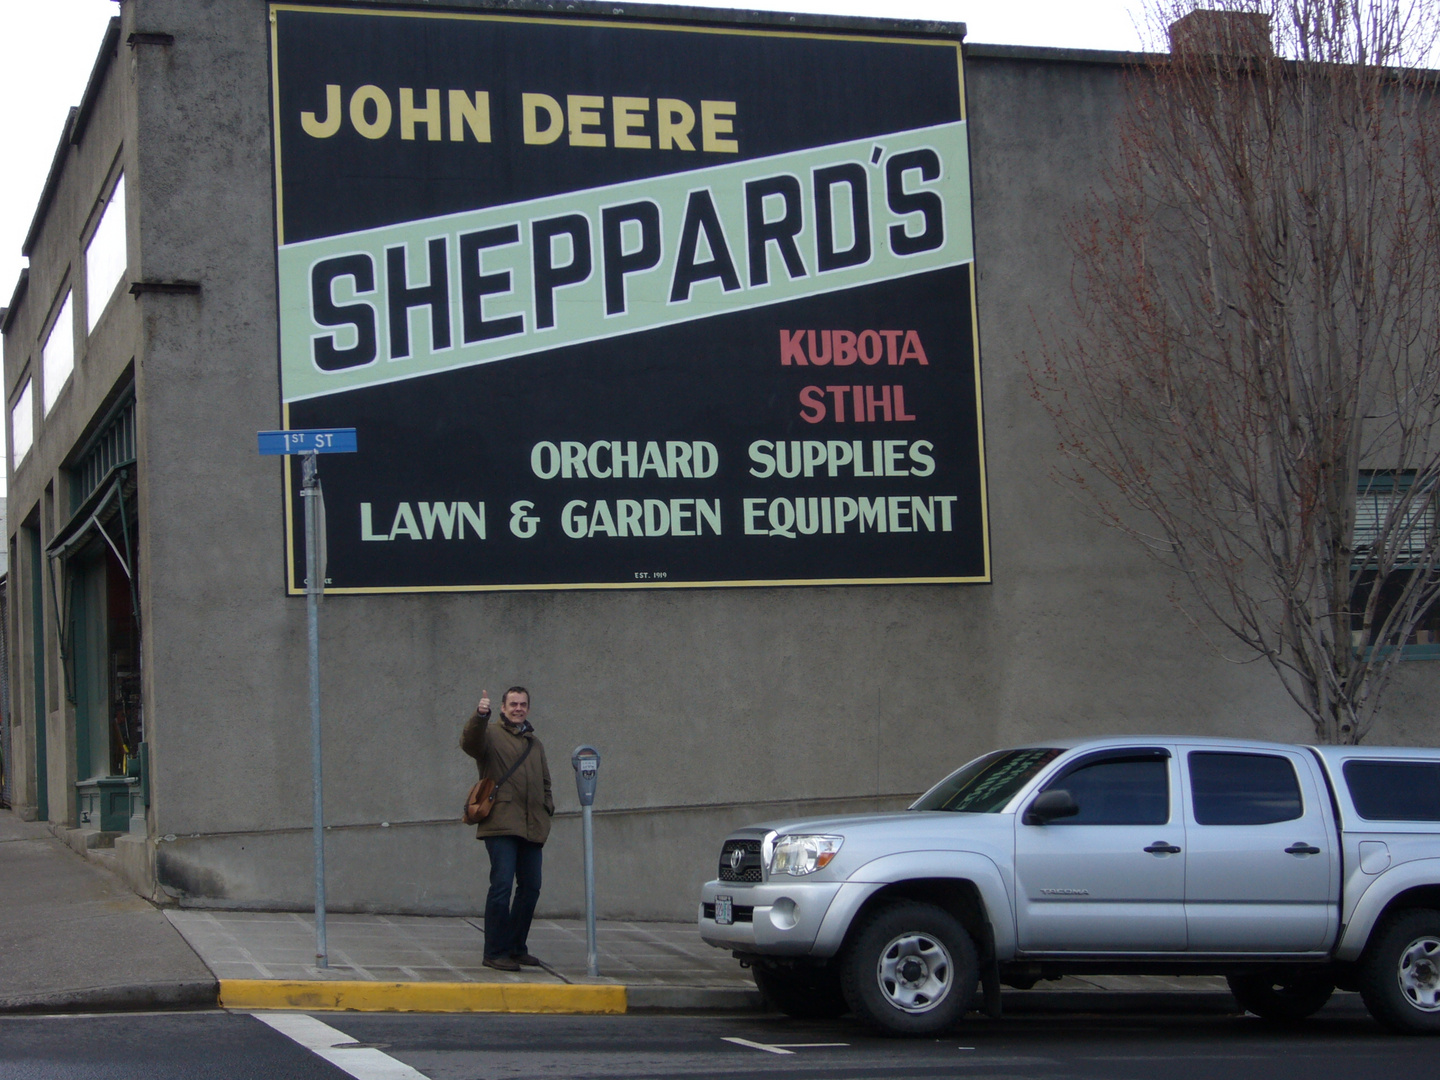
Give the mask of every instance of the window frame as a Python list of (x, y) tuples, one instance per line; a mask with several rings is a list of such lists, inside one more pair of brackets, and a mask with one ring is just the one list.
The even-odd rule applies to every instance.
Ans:
[[(1304, 820), (1308, 811), (1304, 789), (1299, 770), (1291, 757), (1281, 752), (1259, 749), (1199, 748), (1188, 748), (1185, 755), (1187, 785), (1186, 790), (1190, 820), (1197, 826), (1208, 828), (1253, 828), (1285, 824)], [(1195, 786), (1196, 776), (1192, 760), (1198, 756), (1202, 757), (1263, 758), (1277, 760), (1288, 766), (1294, 785), (1294, 793), (1298, 803), (1298, 812), (1293, 816), (1275, 820), (1246, 822), (1224, 821), (1202, 821), (1200, 817), (1200, 805)]]
[(1173, 823), (1176, 817), (1174, 755), (1168, 748), (1157, 746), (1108, 747), (1089, 753), (1066, 764), (1050, 779), (1045, 780), (1033, 793), (1027, 803), (1049, 790), (1065, 789), (1064, 782), (1071, 776), (1084, 769), (1109, 762), (1148, 761), (1160, 760), (1166, 763), (1165, 775), (1166, 787), (1166, 817), (1162, 822), (1108, 823), (1077, 821), (1072, 818), (1057, 818), (1047, 823), (1047, 827), (1063, 825), (1071, 827), (1081, 826), (1107, 828), (1165, 827)]
[(1339, 770), (1345, 795), (1351, 808), (1358, 819), (1368, 825), (1385, 827), (1387, 831), (1393, 826), (1409, 827), (1419, 826), (1433, 831), (1436, 823), (1440, 821), (1440, 814), (1434, 817), (1421, 818), (1370, 817), (1365, 814), (1356, 798), (1349, 771), (1352, 766), (1369, 767), (1429, 768), (1440, 772), (1440, 761), (1433, 759), (1362, 758), (1358, 757), (1343, 761)]
[[(125, 174), (122, 168), (100, 201), (101, 208), (94, 228), (84, 241), (84, 254), (86, 293), (86, 336), (93, 333), (127, 276), (130, 268), (127, 210), (124, 200), (128, 198)], [(95, 273), (92, 264), (92, 250), (107, 224), (111, 226), (112, 232), (106, 234), (107, 238), (113, 237), (113, 230), (118, 227), (119, 250), (124, 255), (118, 274), (109, 282), (108, 289), (102, 297), (96, 294)], [(116, 199), (117, 193), (120, 198), (118, 218), (110, 218), (110, 212), (117, 208)], [(107, 288), (102, 282), (101, 289)]]
[[(73, 284), (67, 281), (59, 295), (55, 317), (49, 324), (40, 346), (41, 417), (48, 417), (58, 404), (63, 393), (73, 380), (77, 361), (73, 303), (75, 296)], [(52, 395), (50, 353), (51, 345), (62, 326), (68, 338), (69, 352), (68, 363)]]
[(34, 447), (36, 431), (34, 412), (34, 375), (27, 371), (23, 379), (20, 390), (9, 410), (10, 436), (10, 448), (13, 455), (16, 445), (16, 418), (21, 415), (23, 405), (25, 408), (28, 439), (24, 450), (17, 454), (10, 463), (11, 472), (16, 472)]
[[(1356, 490), (1355, 524), (1352, 545), (1351, 574), (1356, 575), (1351, 597), (1352, 611), (1377, 585), (1377, 577), (1362, 583), (1360, 575), (1367, 567), (1369, 546), (1362, 538), (1361, 507), (1365, 500), (1377, 500), (1397, 489), (1406, 490), (1413, 486), (1416, 475), (1415, 469), (1360, 469), (1358, 475)], [(1437, 640), (1426, 642), (1405, 642), (1399, 646), (1401, 660), (1440, 660), (1440, 631), (1425, 631), (1436, 634)], [(1440, 527), (1440, 498), (1436, 498), (1427, 511), (1428, 522), (1409, 526), (1413, 535), (1421, 527), (1433, 532)], [(1356, 651), (1382, 656), (1396, 647), (1392, 645), (1374, 645), (1363, 647), (1356, 645)], [(1392, 574), (1414, 573), (1419, 565), (1398, 560)], [(1379, 520), (1378, 504), (1373, 519)], [(1413, 552), (1415, 546), (1412, 542), (1408, 549)], [(1369, 535), (1379, 531), (1376, 525)], [(1386, 583), (1380, 582), (1378, 587), (1384, 588)], [(1375, 573), (1372, 566), (1368, 572)]]

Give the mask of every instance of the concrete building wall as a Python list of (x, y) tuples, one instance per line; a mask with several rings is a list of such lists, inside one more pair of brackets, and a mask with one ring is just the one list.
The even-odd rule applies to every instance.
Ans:
[[(119, 32), (109, 33), (102, 44), (83, 107), (73, 114), (60, 140), (51, 179), (30, 237), (28, 281), (7, 312), (4, 353), (7, 439), (10, 433), (10, 414), (27, 380), (32, 384), (34, 445), (8, 476), (10, 565), (17, 570), (10, 642), (15, 691), (17, 805), (36, 806), (33, 654), (34, 600), (29, 585), (37, 571), (43, 578), (41, 614), (45, 635), (46, 740), (50, 750), (46, 777), (52, 821), (75, 825), (75, 758), (63, 749), (74, 744), (74, 707), (66, 698), (48, 567), (34, 565), (24, 543), (24, 528), (37, 529), (46, 545), (69, 514), (69, 464), (116, 391), (127, 382), (142, 345), (136, 308), (122, 284), (110, 298), (93, 298), (104, 309), (93, 329), (89, 328), (85, 252), (117, 174), (132, 172), (133, 122), (129, 105), (134, 77)], [(42, 351), (67, 291), (71, 293), (70, 319), (74, 340), (74, 370), (49, 411), (45, 411)], [(138, 247), (138, 220), (132, 200), (126, 222), (128, 250)]]
[[(1267, 668), (1217, 658), (1166, 598), (1172, 582), (1053, 483), (1055, 434), (1027, 389), (1024, 364), (1065, 320), (1069, 281), (1063, 226), (1100, 175), (1124, 92), (1123, 66), (1100, 58), (973, 50), (968, 65), (993, 585), (427, 594), (329, 597), (321, 610), (330, 901), (335, 908), (449, 913), (480, 908), (485, 859), (457, 813), (474, 771), (456, 741), (478, 695), (518, 681), (533, 688), (533, 719), (549, 753), (558, 810), (541, 913), (574, 913), (581, 905), (578, 815), (568, 751), (586, 741), (604, 753), (596, 820), (600, 911), (608, 917), (689, 917), (727, 829), (771, 815), (900, 807), (954, 766), (998, 744), (1106, 732), (1162, 732), (1306, 739), (1310, 729)], [(173, 34), (173, 45), (123, 46), (89, 135), (67, 166), (33, 258), (32, 284), (6, 342), (7, 389), (13, 391), (76, 244), (84, 202), (121, 146), (128, 164), (136, 279), (200, 282), (199, 295), (145, 295), (119, 304), (104, 361), (111, 382), (133, 355), (138, 399), (144, 680), (153, 800), (150, 836), (129, 840), (122, 858), (138, 888), (188, 904), (302, 908), (311, 903), (309, 754), (303, 599), (285, 597), (282, 466), (255, 453), (254, 432), (280, 426), (266, 11), (263, 0), (125, 0), (122, 31)], [(39, 425), (35, 457), (12, 478), (16, 523), (23, 521), (98, 408), (109, 384), (87, 372), (62, 419)], [(1435, 679), (1407, 671), (1394, 721), (1381, 725), (1373, 741), (1435, 742), (1436, 727), (1413, 712)]]

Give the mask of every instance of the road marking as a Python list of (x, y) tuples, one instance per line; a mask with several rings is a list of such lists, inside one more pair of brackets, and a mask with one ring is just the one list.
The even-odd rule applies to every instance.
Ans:
[(298, 1013), (251, 1013), (252, 1016), (358, 1080), (430, 1080), (424, 1074), (375, 1048), (345, 1047), (355, 1042), (351, 1037), (311, 1016)]
[(722, 1037), (723, 1041), (727, 1041), (737, 1045), (781, 1055), (794, 1055), (794, 1050), (753, 1041), (739, 1037)]
[(722, 1037), (723, 1041), (727, 1041), (742, 1046), (776, 1054), (794, 1054), (796, 1048), (845, 1047), (851, 1045), (843, 1042), (805, 1043), (777, 1044), (767, 1044), (738, 1037)]

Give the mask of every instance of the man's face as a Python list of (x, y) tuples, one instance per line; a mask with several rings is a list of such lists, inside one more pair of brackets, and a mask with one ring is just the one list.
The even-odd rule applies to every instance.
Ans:
[(519, 725), (527, 718), (530, 705), (528, 695), (517, 693), (506, 694), (501, 710), (502, 716), (512, 724)]

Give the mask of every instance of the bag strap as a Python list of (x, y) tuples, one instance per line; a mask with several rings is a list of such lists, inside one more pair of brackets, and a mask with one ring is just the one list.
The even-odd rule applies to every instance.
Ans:
[(523, 763), (533, 747), (534, 743), (533, 738), (527, 737), (525, 749), (512, 765), (496, 783), (495, 788), (496, 792), (514, 774)]

